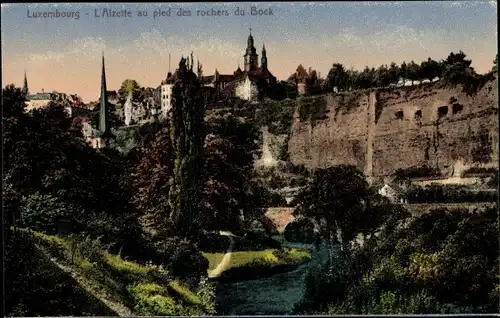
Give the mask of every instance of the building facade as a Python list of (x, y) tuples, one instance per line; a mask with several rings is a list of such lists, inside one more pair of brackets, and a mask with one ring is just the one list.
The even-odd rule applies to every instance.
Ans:
[[(245, 100), (254, 100), (258, 97), (260, 88), (266, 85), (271, 87), (276, 84), (276, 77), (269, 71), (266, 48), (263, 44), (260, 67), (258, 56), (254, 44), (254, 40), (250, 29), (250, 34), (247, 40), (247, 47), (243, 56), (244, 62), (244, 66), (243, 70), (239, 67), (231, 74), (222, 74), (216, 69), (213, 75), (202, 76), (201, 67), (198, 62), (198, 75), (202, 82), (204, 89), (204, 94), (207, 104), (222, 97), (236, 97)], [(172, 106), (172, 90), (176, 79), (176, 75), (169, 72), (166, 79), (161, 82), (161, 113), (165, 118)], [(191, 64), (194, 60), (191, 56)]]
[(174, 84), (177, 78), (177, 75), (170, 72), (168, 72), (167, 77), (161, 84), (161, 96), (160, 117), (162, 118), (166, 118), (172, 106), (172, 92)]

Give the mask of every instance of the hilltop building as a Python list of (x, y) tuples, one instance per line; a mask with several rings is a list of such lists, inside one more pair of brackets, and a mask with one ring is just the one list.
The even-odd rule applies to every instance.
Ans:
[(231, 75), (220, 75), (217, 71), (213, 77), (208, 77), (204, 78), (204, 83), (214, 85), (217, 89), (216, 93), (231, 97), (236, 97), (241, 99), (250, 101), (255, 100), (258, 96), (260, 91), (266, 86), (271, 87), (277, 84), (276, 77), (269, 71), (268, 67), (267, 52), (264, 44), (263, 44), (260, 67), (259, 68), (258, 56), (254, 44), (254, 40), (250, 28), (250, 33), (247, 40), (247, 47), (244, 56), (244, 68), (242, 71), (239, 66), (235, 72)]
[[(198, 61), (198, 75), (201, 80), (205, 90), (204, 94), (208, 100), (212, 99), (216, 99), (224, 96), (229, 97), (236, 97), (245, 100), (255, 100), (258, 96), (259, 92), (265, 85), (272, 87), (277, 83), (276, 78), (268, 69), (267, 51), (264, 44), (263, 46), (260, 67), (254, 43), (254, 39), (250, 30), (250, 34), (247, 40), (247, 47), (243, 56), (244, 60), (244, 69), (242, 70), (239, 65), (237, 69), (231, 74), (222, 74), (216, 69), (213, 75), (206, 76), (202, 76), (201, 66)], [(177, 78), (177, 69), (173, 74), (169, 69), (166, 79), (161, 82), (161, 114), (166, 117), (168, 112), (171, 108), (173, 86)], [(195, 62), (191, 56), (191, 63)]]

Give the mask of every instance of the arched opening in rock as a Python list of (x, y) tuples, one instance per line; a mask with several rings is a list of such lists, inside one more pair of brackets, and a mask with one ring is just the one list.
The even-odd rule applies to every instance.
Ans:
[(447, 115), (448, 113), (448, 106), (443, 106), (438, 108), (438, 118), (441, 118)]
[(415, 112), (415, 116), (414, 117), (416, 121), (420, 121), (422, 118), (422, 112), (421, 110), (418, 110)]
[(461, 113), (463, 109), (463, 105), (456, 103), (452, 105), (452, 112), (453, 114), (457, 114)]

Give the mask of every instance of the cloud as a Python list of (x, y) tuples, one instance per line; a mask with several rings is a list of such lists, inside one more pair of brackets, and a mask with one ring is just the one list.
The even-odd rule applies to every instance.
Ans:
[(40, 62), (44, 63), (50, 61), (61, 61), (65, 56), (65, 54), (58, 52), (49, 51), (42, 54), (30, 54), (29, 56), (29, 60), (35, 62)]
[(105, 42), (102, 38), (86, 37), (88, 38), (76, 39), (58, 52), (52, 51), (48, 51), (40, 53), (29, 54), (28, 59), (33, 62), (40, 62), (44, 63), (53, 61), (62, 63), (63, 60), (69, 59), (75, 62), (81, 61), (83, 59), (87, 60), (89, 59), (93, 60), (100, 57), (102, 53), (107, 47)]
[(91, 57), (99, 56), (101, 52), (105, 51), (107, 47), (105, 42), (102, 38), (86, 37), (87, 38), (78, 39), (74, 40), (72, 45), (69, 46), (68, 51), (69, 54), (81, 56), (93, 56)]
[(218, 38), (200, 39), (194, 39), (188, 42), (182, 37), (175, 35), (167, 37), (163, 36), (158, 30), (154, 29), (150, 32), (141, 33), (138, 39), (134, 40), (134, 44), (137, 49), (142, 52), (147, 52), (162, 57), (166, 57), (170, 53), (178, 55), (186, 55), (193, 51), (197, 57), (219, 56), (223, 57), (236, 58), (240, 56), (242, 51), (241, 43), (237, 44), (222, 40)]

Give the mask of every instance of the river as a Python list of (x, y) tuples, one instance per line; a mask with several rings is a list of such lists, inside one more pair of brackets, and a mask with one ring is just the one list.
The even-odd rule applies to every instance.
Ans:
[(309, 248), (312, 253), (311, 261), (301, 265), (292, 271), (278, 274), (268, 277), (258, 279), (218, 285), (216, 295), (218, 311), (217, 315), (292, 315), (295, 304), (302, 300), (305, 290), (305, 278), (310, 269), (317, 267), (328, 262), (329, 256), (328, 246), (322, 243), (317, 250), (313, 245), (292, 243), (286, 242), (280, 237), (279, 239), (285, 247)]

